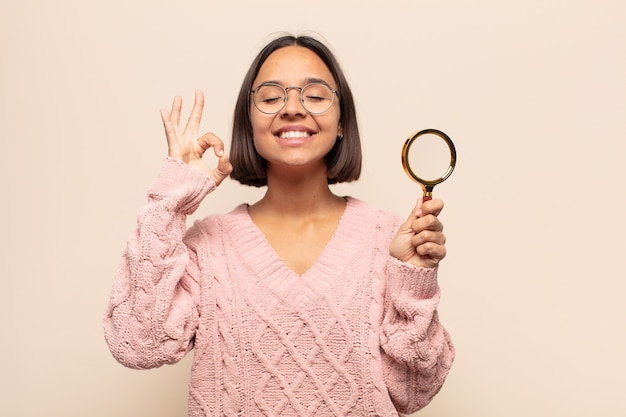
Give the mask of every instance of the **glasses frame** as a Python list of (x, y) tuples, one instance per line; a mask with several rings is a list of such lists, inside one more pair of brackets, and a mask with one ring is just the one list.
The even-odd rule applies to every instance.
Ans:
[[(311, 82), (301, 87), (297, 86), (291, 86), (285, 87), (280, 84), (272, 82), (266, 82), (261, 84), (254, 89), (250, 90), (248, 94), (253, 95), (262, 87), (267, 86), (274, 86), (279, 87), (284, 90), (283, 102), (281, 106), (275, 111), (270, 112), (262, 110), (257, 104), (253, 96), (252, 101), (255, 107), (261, 112), (269, 115), (279, 113), (285, 106), (287, 102), (289, 90), (294, 89), (299, 90), (299, 99), (302, 106), (308, 113), (316, 115), (323, 114), (331, 109), (335, 101), (335, 97), (339, 97), (338, 91), (333, 88), (325, 82)], [(303, 91), (308, 87), (313, 85), (322, 85), (328, 87), (332, 94), (331, 102), (326, 110), (319, 112), (310, 111), (305, 104), (303, 95)]]

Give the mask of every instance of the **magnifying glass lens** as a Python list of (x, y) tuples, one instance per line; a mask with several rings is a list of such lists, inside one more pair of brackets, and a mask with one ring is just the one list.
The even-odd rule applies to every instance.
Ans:
[(450, 149), (444, 140), (440, 137), (432, 133), (422, 134), (412, 145), (408, 153), (408, 161), (413, 171), (418, 177), (427, 181), (434, 181), (444, 176), (449, 169), (450, 165)]
[(402, 150), (402, 164), (407, 175), (415, 181), (421, 184), (423, 191), (425, 200), (432, 198), (433, 187), (438, 184), (446, 180), (451, 174), (454, 169), (456, 162), (456, 151), (451, 139), (444, 133), (435, 129), (426, 129), (414, 134), (407, 139)]

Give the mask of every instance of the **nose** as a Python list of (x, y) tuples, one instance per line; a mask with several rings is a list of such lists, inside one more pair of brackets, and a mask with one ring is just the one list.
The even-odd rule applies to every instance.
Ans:
[(300, 87), (289, 87), (285, 89), (287, 93), (285, 105), (282, 110), (282, 113), (286, 115), (303, 115), (307, 112), (300, 99), (301, 91)]

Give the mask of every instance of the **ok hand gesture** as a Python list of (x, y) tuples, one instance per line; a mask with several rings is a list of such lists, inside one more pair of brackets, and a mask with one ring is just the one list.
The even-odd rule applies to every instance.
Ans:
[[(161, 116), (165, 129), (168, 145), (168, 156), (178, 159), (203, 172), (208, 176), (218, 185), (231, 173), (232, 167), (225, 152), (223, 141), (211, 132), (198, 137), (198, 131), (203, 112), (204, 98), (203, 92), (198, 89), (195, 93), (195, 101), (188, 121), (183, 131), (181, 131), (180, 122), (182, 103), (181, 97), (174, 97), (171, 112), (161, 108)], [(209, 148), (213, 148), (215, 155), (218, 159), (217, 167), (213, 169), (209, 168), (202, 160), (202, 156)]]

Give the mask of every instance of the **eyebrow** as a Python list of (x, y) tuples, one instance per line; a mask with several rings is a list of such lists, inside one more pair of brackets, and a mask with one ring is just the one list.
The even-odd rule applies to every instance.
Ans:
[[(304, 85), (313, 84), (322, 84), (326, 85), (333, 90), (335, 90), (334, 89), (329, 83), (324, 80), (319, 78), (309, 77), (304, 80)], [(276, 84), (280, 85), (284, 87), (282, 83), (277, 80), (268, 80), (259, 84), (259, 86), (262, 85), (270, 83)]]

